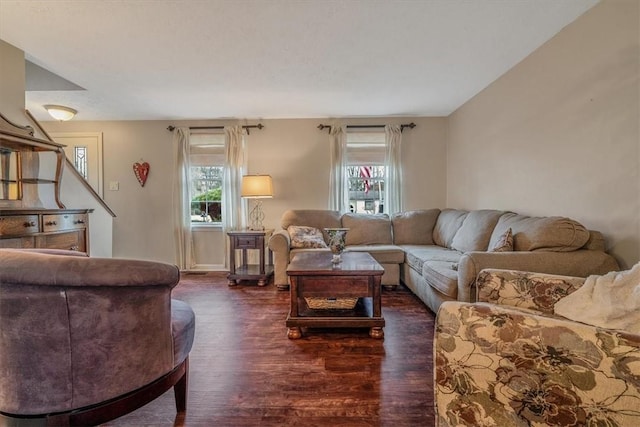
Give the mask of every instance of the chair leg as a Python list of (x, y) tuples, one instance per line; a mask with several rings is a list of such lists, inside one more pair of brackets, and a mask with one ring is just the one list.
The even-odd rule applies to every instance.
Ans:
[(176, 405), (176, 409), (178, 413), (185, 412), (187, 405), (188, 383), (189, 361), (188, 356), (184, 363), (184, 373), (183, 375), (174, 386), (174, 392)]

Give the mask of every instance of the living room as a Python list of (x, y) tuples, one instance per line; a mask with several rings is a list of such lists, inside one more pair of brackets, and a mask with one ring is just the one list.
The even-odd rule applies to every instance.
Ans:
[[(69, 122), (40, 121), (47, 133), (80, 132), (101, 132), (103, 136), (104, 200), (117, 216), (102, 215), (100, 206), (65, 173), (61, 197), (69, 208), (95, 208), (96, 218), (91, 218), (93, 228), (113, 229), (110, 241), (91, 235), (91, 255), (141, 259), (175, 263), (172, 187), (174, 166), (173, 135), (168, 126), (221, 126), (235, 124), (264, 124), (247, 136), (248, 172), (272, 175), (275, 195), (263, 203), (266, 228), (280, 229), (280, 218), (287, 209), (326, 209), (329, 198), (330, 151), (327, 132), (317, 129), (318, 124), (374, 125), (416, 123), (416, 127), (402, 132), (403, 210), (434, 208), (499, 209), (530, 215), (558, 215), (572, 218), (604, 235), (607, 251), (615, 257), (622, 269), (630, 268), (640, 260), (640, 91), (638, 55), (639, 8), (636, 0), (604, 0), (594, 5), (494, 81), (450, 113), (437, 116), (406, 115), (360, 116), (355, 112), (342, 117), (262, 118), (259, 113), (251, 117), (204, 119), (169, 118), (161, 120), (82, 120), (82, 111)], [(24, 50), (0, 40), (3, 76), (0, 85), (0, 112), (16, 123), (33, 125), (25, 115)], [(150, 175), (144, 187), (139, 185), (131, 169), (132, 163), (142, 160), (150, 164)], [(198, 262), (223, 268), (224, 249), (213, 249), (215, 260), (205, 259)], [(108, 190), (111, 182), (119, 183), (119, 190)]]
[[(636, 3), (613, 1), (598, 4), (454, 112), (446, 117), (381, 117), (343, 119), (344, 124), (398, 124), (414, 121), (417, 128), (403, 132), (404, 209), (443, 207), (504, 209), (534, 215), (561, 215), (571, 217), (605, 234), (609, 250), (624, 267), (630, 267), (640, 258), (637, 114), (637, 67), (631, 54), (636, 43), (634, 14), (626, 11)], [(120, 181), (120, 191), (104, 190), (104, 199), (117, 215), (113, 220), (113, 257), (141, 257), (168, 262), (174, 261), (172, 218), (158, 212), (171, 212), (172, 163), (172, 133), (166, 127), (237, 124), (238, 120), (158, 121), (82, 121), (80, 116), (68, 122), (42, 122), (48, 132), (102, 132), (104, 140), (104, 183)], [(327, 134), (316, 129), (326, 118), (250, 120), (246, 123), (263, 122), (265, 129), (252, 131), (247, 140), (248, 173), (272, 174), (276, 196), (263, 204), (266, 226), (278, 229), (281, 214), (288, 208), (327, 208), (330, 154)], [(130, 166), (142, 158), (152, 166), (146, 187), (138, 186)], [(19, 123), (27, 124), (21, 94), (11, 105), (3, 106), (2, 113)], [(87, 200), (73, 200), (77, 191), (63, 189), (63, 197), (70, 206), (86, 208)], [(22, 85), (11, 82), (11, 92)], [(19, 63), (12, 65), (20, 71), (23, 66)], [(302, 173), (315, 179), (301, 179)], [(500, 171), (510, 175), (504, 180)], [(144, 240), (131, 236), (144, 235)]]

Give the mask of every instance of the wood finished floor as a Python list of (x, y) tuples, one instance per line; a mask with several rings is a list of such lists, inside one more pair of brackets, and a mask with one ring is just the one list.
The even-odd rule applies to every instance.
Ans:
[(187, 417), (176, 417), (173, 392), (169, 392), (139, 410), (103, 425), (108, 427), (123, 426), (186, 426), (191, 427), (234, 426), (433, 426), (434, 420), (432, 374), (432, 343), (434, 315), (405, 287), (383, 292), (383, 314), (386, 320), (384, 340), (371, 340), (366, 329), (308, 330), (301, 340), (289, 340), (286, 336), (285, 318), (288, 312), (288, 292), (278, 291), (275, 286), (258, 287), (254, 284), (243, 284), (230, 289), (226, 283), (226, 273), (186, 274), (174, 291), (174, 297), (188, 302), (194, 309), (197, 319), (195, 343), (190, 356), (190, 371)]

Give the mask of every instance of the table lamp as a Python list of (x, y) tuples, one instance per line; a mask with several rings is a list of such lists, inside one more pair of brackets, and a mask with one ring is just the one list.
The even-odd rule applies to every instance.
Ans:
[(241, 197), (249, 199), (256, 199), (255, 206), (251, 210), (249, 216), (250, 222), (251, 220), (250, 230), (264, 230), (263, 222), (264, 216), (262, 209), (262, 198), (273, 198), (273, 187), (271, 175), (246, 175), (242, 177)]

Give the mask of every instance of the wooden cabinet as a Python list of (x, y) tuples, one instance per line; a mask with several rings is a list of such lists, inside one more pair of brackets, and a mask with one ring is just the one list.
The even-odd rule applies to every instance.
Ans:
[(0, 210), (0, 248), (41, 248), (73, 250), (88, 253), (89, 248), (88, 235), (88, 223), (90, 210), (82, 209), (70, 209), (12, 210)]
[[(0, 114), (0, 248), (42, 248), (74, 250), (89, 253), (88, 226), (89, 213), (93, 210), (83, 209), (66, 209), (59, 198), (60, 184), (65, 158), (62, 145), (35, 137), (32, 128), (15, 124)], [(55, 155), (55, 171), (50, 171), (51, 177), (41, 178), (40, 155)], [(48, 192), (49, 198), (55, 200), (56, 207), (52, 208), (44, 207), (40, 197), (42, 192)]]

